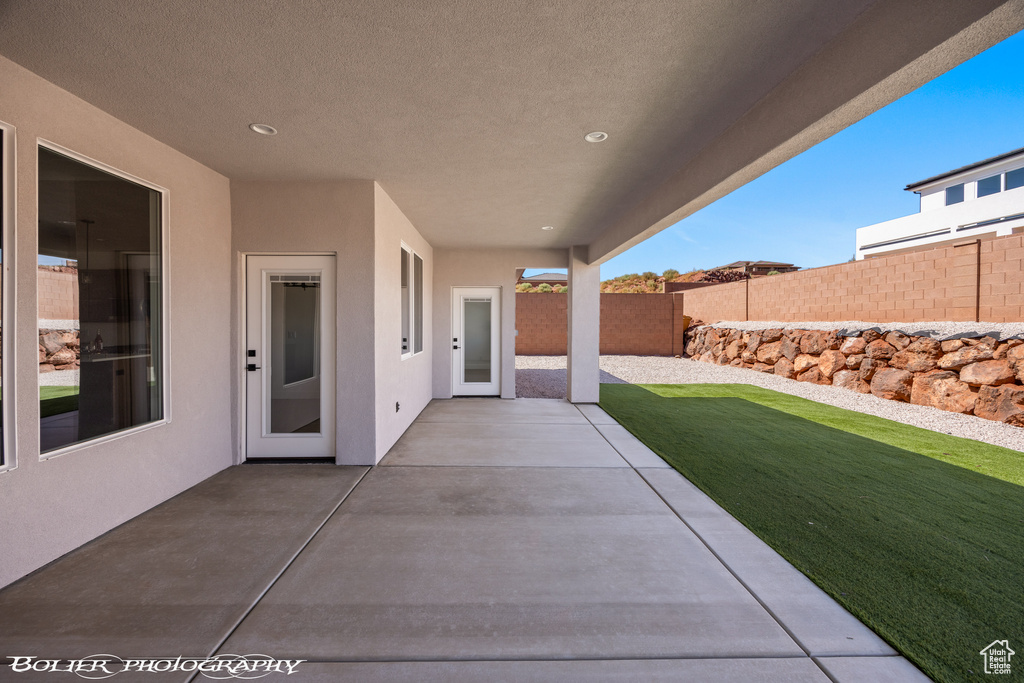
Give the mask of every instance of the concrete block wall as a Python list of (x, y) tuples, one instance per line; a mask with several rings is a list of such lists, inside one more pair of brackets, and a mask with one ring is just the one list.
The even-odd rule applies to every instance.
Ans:
[(1013, 235), (981, 242), (975, 240), (939, 248), (870, 259), (751, 280), (744, 283), (730, 283), (679, 293), (684, 313), (706, 322), (725, 320), (831, 321), (860, 320), (879, 322), (976, 321), (989, 322), (1016, 322), (1024, 319), (1024, 235)]
[[(683, 319), (682, 300), (673, 294), (607, 294), (601, 294), (600, 353), (608, 355), (681, 355), (683, 348)], [(567, 346), (567, 296), (563, 294), (516, 293), (516, 355), (565, 355)]]
[(567, 351), (567, 310), (568, 298), (567, 294), (547, 293), (516, 293), (516, 355), (565, 355)]
[(38, 284), (38, 312), (39, 318), (49, 320), (73, 320), (78, 318), (79, 302), (78, 276), (77, 269), (62, 267), (39, 266), (37, 270)]
[(606, 293), (601, 295), (600, 353), (608, 355), (671, 355), (673, 347), (673, 310), (671, 294), (620, 294)]
[(719, 320), (746, 320), (746, 300), (748, 281), (727, 283), (679, 293), (674, 295), (683, 299), (683, 311), (692, 318), (704, 321)]

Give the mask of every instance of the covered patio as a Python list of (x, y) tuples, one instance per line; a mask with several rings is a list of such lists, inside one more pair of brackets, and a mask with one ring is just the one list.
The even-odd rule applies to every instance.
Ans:
[[(456, 399), (432, 402), (376, 468), (307, 464), (262, 464), (231, 467), (0, 591), (0, 644), (5, 655), (68, 660), (107, 652), (123, 659), (261, 653), (275, 658), (306, 659), (287, 680), (316, 681), (525, 680), (906, 681), (927, 678), (597, 407), (543, 399)], [(204, 680), (201, 674), (146, 674), (145, 680)], [(25, 673), (11, 680), (61, 680), (61, 673)]]

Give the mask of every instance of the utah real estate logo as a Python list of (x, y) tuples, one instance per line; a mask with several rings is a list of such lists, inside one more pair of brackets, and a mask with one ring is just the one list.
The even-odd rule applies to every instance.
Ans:
[(1008, 640), (995, 640), (979, 652), (984, 659), (984, 674), (1011, 674), (1011, 669), (1010, 659), (1016, 653), (1009, 648)]

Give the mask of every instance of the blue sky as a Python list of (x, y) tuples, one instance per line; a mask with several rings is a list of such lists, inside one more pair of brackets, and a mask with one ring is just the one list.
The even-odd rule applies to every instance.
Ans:
[(602, 279), (634, 272), (708, 268), (739, 260), (769, 260), (795, 263), (802, 267), (815, 267), (848, 261), (854, 256), (856, 228), (917, 212), (918, 196), (902, 189), (908, 184), (1024, 145), (1024, 31), (986, 51), (642, 243), (602, 265)]

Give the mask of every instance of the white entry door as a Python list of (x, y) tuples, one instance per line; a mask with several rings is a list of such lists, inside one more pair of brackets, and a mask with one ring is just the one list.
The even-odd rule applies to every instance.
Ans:
[(250, 459), (267, 458), (308, 458), (335, 457), (335, 258), (331, 256), (247, 256), (246, 265), (246, 457)]
[(501, 288), (453, 288), (453, 329), (452, 333), (453, 361), (453, 396), (477, 395), (488, 396), (500, 396), (500, 298)]

